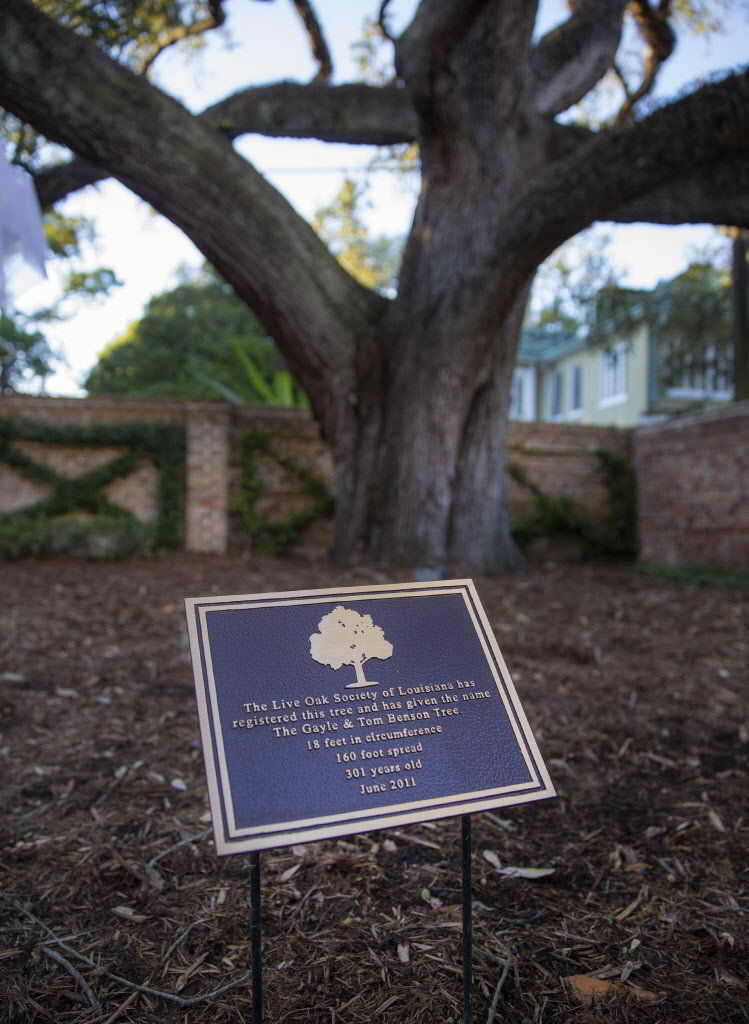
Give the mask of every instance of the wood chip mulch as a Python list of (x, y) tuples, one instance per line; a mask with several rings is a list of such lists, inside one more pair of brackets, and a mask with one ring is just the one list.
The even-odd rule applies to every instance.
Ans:
[[(515, 1024), (730, 1024), (749, 1021), (749, 811), (748, 778), (749, 590), (667, 583), (640, 575), (628, 566), (547, 566), (476, 583), (559, 793), (555, 800), (473, 816), (475, 1021)], [(313, 561), (178, 555), (99, 565), (64, 558), (0, 564), (0, 1022), (70, 1024), (234, 1024), (250, 1020), (249, 883), (246, 857), (216, 858), (212, 843), (182, 605), (183, 597), (385, 581), (368, 569), (341, 574)], [(273, 851), (262, 854), (267, 1024), (445, 1024), (461, 1020), (460, 823), (447, 820)]]

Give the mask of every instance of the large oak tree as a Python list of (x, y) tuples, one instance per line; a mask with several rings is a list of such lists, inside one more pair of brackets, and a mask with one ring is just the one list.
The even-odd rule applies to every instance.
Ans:
[[(337, 505), (336, 552), (340, 562), (366, 557), (391, 563), (440, 567), (452, 562), (480, 571), (495, 570), (514, 561), (504, 504), (505, 436), (511, 372), (528, 289), (536, 268), (561, 242), (597, 220), (661, 223), (707, 222), (749, 225), (749, 76), (745, 71), (702, 85), (643, 117), (636, 110), (674, 44), (670, 0), (571, 0), (568, 20), (536, 41), (537, 3), (512, 0), (421, 0), (409, 25), (393, 42), (398, 80), (389, 85), (330, 85), (330, 57), (313, 9), (306, 0), (293, 0), (304, 18), (320, 71), (309, 85), (284, 82), (242, 89), (195, 116), (143, 75), (163, 47), (224, 20), (221, 0), (204, 3), (204, 19), (165, 27), (149, 49), (116, 36), (98, 47), (84, 13), (119, 6), (49, 0), (4, 0), (0, 12), (0, 104), (48, 138), (71, 149), (77, 158), (37, 176), (39, 193), (45, 204), (111, 174), (182, 229), (264, 323), (306, 391), (334, 456)], [(381, 145), (417, 141), (420, 150), (422, 185), (394, 299), (368, 291), (348, 275), (289, 204), (231, 145), (245, 133)], [(641, 82), (627, 81), (625, 102), (613, 123), (596, 131), (561, 123), (558, 116), (587, 95), (616, 63), (626, 10), (636, 21), (646, 53)], [(136, 15), (140, 4), (130, 0), (119, 7)], [(385, 33), (388, 1), (378, 12)]]

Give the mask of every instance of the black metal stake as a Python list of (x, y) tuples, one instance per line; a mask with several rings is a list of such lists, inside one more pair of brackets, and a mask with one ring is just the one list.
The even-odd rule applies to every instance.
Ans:
[(461, 817), (461, 851), (462, 873), (462, 934), (463, 956), (463, 984), (464, 1018), (463, 1024), (473, 1024), (472, 1000), (473, 995), (472, 954), (472, 890), (471, 867), (471, 818), (469, 813)]
[(258, 851), (250, 852), (250, 886), (251, 920), (252, 974), (252, 1024), (263, 1024), (262, 958), (261, 905), (260, 872), (260, 855)]

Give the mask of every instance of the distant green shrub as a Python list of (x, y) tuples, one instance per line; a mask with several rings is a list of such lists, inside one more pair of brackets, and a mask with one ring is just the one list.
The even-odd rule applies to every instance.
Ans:
[(119, 559), (146, 553), (155, 547), (155, 531), (153, 526), (141, 523), (131, 517), (109, 517), (105, 516), (83, 517), (72, 515), (53, 518), (36, 517), (18, 513), (0, 520), (0, 555), (10, 558), (17, 558), (48, 554), (68, 554), (93, 560)]
[(705, 586), (720, 586), (738, 588), (749, 588), (749, 574), (732, 571), (709, 565), (696, 565), (675, 567), (665, 566), (655, 566), (642, 564), (634, 567), (637, 572), (656, 578), (671, 582), (683, 584), (695, 584)]

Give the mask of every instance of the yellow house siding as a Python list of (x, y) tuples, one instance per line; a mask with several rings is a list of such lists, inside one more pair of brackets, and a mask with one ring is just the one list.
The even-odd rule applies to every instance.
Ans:
[[(613, 338), (609, 351), (621, 345), (625, 354), (625, 388), (621, 397), (606, 398), (602, 393), (604, 372), (605, 350), (597, 348), (583, 348), (544, 366), (541, 371), (540, 416), (542, 420), (609, 426), (630, 426), (638, 423), (648, 406), (648, 329), (644, 324), (629, 338)], [(580, 411), (572, 409), (572, 392), (573, 368), (576, 364), (581, 367), (582, 381), (582, 402)], [(561, 413), (557, 416), (552, 416), (552, 393), (555, 373), (561, 373), (562, 387)]]

